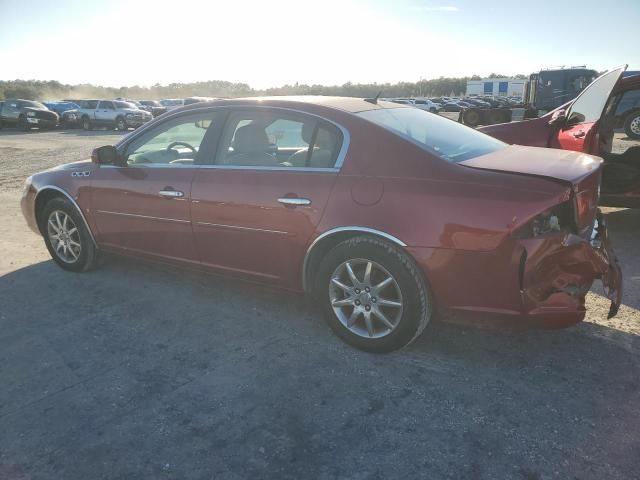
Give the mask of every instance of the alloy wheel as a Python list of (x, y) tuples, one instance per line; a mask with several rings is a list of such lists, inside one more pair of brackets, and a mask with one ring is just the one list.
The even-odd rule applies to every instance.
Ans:
[(636, 135), (640, 135), (640, 116), (636, 116), (631, 122), (630, 125), (630, 131)]
[(402, 317), (403, 307), (403, 300), (401, 291), (397, 281), (384, 267), (373, 261), (359, 258), (345, 261), (336, 268), (330, 278), (329, 293), (330, 304), (336, 316), (343, 326), (356, 335), (366, 338), (380, 338), (388, 335), (396, 329)]
[(59, 259), (66, 263), (73, 263), (77, 261), (80, 256), (82, 250), (80, 233), (72, 218), (68, 214), (61, 210), (54, 210), (49, 216), (47, 223), (47, 234), (52, 247)]

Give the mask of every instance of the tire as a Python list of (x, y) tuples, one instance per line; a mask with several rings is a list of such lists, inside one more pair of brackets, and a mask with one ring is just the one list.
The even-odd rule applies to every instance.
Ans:
[(89, 131), (93, 130), (93, 126), (88, 116), (84, 116), (83, 118), (82, 116), (82, 126), (83, 130), (88, 131)]
[(121, 117), (121, 116), (116, 118), (115, 128), (120, 131), (127, 131), (128, 129), (124, 117)]
[(27, 132), (31, 130), (31, 128), (27, 122), (26, 117), (24, 116), (20, 116), (18, 120), (17, 127), (17, 128)]
[(463, 116), (464, 124), (473, 127), (479, 125), (480, 121), (480, 115), (478, 111), (474, 109), (469, 109), (464, 112)]
[(437, 109), (433, 107), (432, 107), (428, 110), (432, 113), (437, 113)]
[[(415, 262), (399, 248), (383, 240), (369, 236), (359, 236), (347, 240), (337, 245), (322, 259), (314, 285), (314, 296), (320, 301), (330, 327), (345, 342), (361, 350), (378, 353), (386, 353), (402, 348), (416, 339), (426, 327), (432, 315), (432, 303), (430, 290)], [(368, 265), (371, 265), (369, 282), (365, 281)], [(357, 280), (352, 281), (347, 264), (351, 268)], [(381, 312), (386, 322), (379, 316)], [(370, 323), (365, 320), (369, 315)], [(380, 288), (384, 281), (386, 285)]]
[[(81, 216), (74, 205), (64, 198), (57, 197), (49, 201), (45, 206), (40, 217), (41, 226), (46, 246), (53, 260), (62, 268), (69, 271), (78, 272), (89, 271), (96, 263), (96, 248)], [(62, 228), (65, 233), (61, 239), (59, 232)], [(56, 239), (60, 239), (60, 244), (53, 245)], [(64, 242), (63, 247), (58, 246)], [(74, 246), (75, 242), (79, 247)]]
[(640, 139), (640, 111), (635, 111), (627, 115), (624, 124), (624, 129), (627, 136), (632, 139)]

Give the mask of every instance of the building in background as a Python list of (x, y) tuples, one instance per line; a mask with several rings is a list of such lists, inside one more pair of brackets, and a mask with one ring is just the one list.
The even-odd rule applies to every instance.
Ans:
[(492, 79), (470, 80), (467, 81), (466, 94), (468, 96), (495, 96), (516, 97), (523, 98), (527, 81), (527, 79), (499, 78), (490, 78)]

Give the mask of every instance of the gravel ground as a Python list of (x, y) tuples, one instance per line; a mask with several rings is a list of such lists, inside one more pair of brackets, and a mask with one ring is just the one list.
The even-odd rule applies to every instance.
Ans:
[(27, 229), (19, 210), (19, 189), (26, 175), (56, 164), (87, 157), (92, 147), (116, 141), (118, 134), (73, 132), (0, 133), (0, 222), (4, 226), (0, 250), (0, 479), (199, 479), (284, 478), (583, 479), (638, 479), (640, 464), (640, 211), (607, 209), (608, 226), (625, 273), (625, 302), (617, 318), (606, 320), (608, 303), (596, 288), (589, 296), (587, 321), (566, 330), (515, 332), (432, 324), (419, 341), (403, 351), (384, 356), (361, 353), (341, 343), (325, 325), (316, 309), (302, 298), (223, 279), (110, 257), (98, 270), (84, 274), (67, 274), (50, 261), (41, 239)]

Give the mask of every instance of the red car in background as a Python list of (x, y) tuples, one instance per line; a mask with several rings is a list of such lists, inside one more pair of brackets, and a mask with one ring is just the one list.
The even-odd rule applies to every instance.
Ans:
[(311, 294), (322, 306), (334, 331), (348, 343), (368, 351), (385, 352), (407, 345), (422, 332), (435, 312), (444, 319), (482, 324), (502, 320), (517, 325), (556, 327), (577, 323), (585, 316), (585, 296), (595, 278), (601, 278), (611, 302), (610, 316), (616, 314), (622, 296), (621, 273), (608, 241), (606, 227), (597, 208), (602, 169), (601, 160), (583, 153), (527, 147), (513, 147), (470, 128), (419, 109), (370, 99), (323, 97), (226, 99), (174, 109), (124, 137), (117, 145), (95, 149), (92, 160), (66, 164), (27, 179), (21, 207), (29, 226), (42, 236), (53, 259), (65, 270), (80, 272), (91, 268), (99, 251), (109, 251), (187, 265)]
[[(632, 146), (624, 151), (616, 151), (614, 143), (615, 129), (626, 130), (630, 140), (636, 138), (631, 129), (638, 128), (640, 138), (640, 105), (629, 110), (619, 111), (626, 98), (637, 97), (640, 89), (640, 75), (621, 78), (627, 66), (623, 66), (602, 75), (588, 86), (577, 98), (536, 119), (479, 127), (480, 131), (511, 144), (556, 148), (586, 153), (599, 156), (604, 159), (600, 204), (606, 206), (640, 208), (640, 145)], [(522, 158), (518, 161), (527, 162), (528, 158)]]

